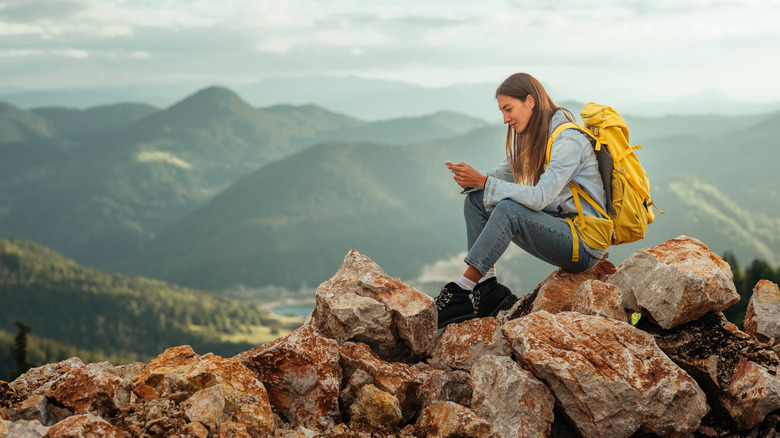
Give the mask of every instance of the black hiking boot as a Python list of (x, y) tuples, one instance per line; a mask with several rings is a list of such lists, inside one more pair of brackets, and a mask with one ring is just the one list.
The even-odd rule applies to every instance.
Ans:
[(474, 296), (473, 306), (475, 310), (477, 318), (490, 317), (495, 317), (499, 311), (509, 309), (518, 299), (507, 287), (497, 282), (497, 278), (493, 277), (480, 283), (475, 287), (473, 292)]
[(438, 318), (438, 328), (440, 329), (450, 324), (462, 322), (474, 318), (475, 314), (473, 305), (469, 296), (471, 292), (460, 288), (455, 282), (450, 282), (441, 290), (439, 295), (434, 300), (437, 310)]

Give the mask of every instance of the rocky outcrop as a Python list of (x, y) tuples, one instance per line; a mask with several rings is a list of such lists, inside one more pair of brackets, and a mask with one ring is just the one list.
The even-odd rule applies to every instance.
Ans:
[(643, 249), (632, 254), (607, 281), (621, 289), (624, 308), (649, 315), (662, 327), (668, 329), (694, 320), (710, 312), (720, 312), (740, 300), (733, 282), (733, 275), (729, 266), (724, 260), (709, 250), (701, 241), (685, 236), (681, 236), (656, 247)]
[(435, 367), (469, 370), (478, 359), (486, 355), (510, 356), (511, 352), (507, 341), (501, 332), (501, 327), (494, 318), (477, 318), (458, 324), (452, 324), (446, 327), (441, 335), (437, 337), (428, 363)]
[(647, 324), (645, 329), (654, 335), (659, 346), (707, 391), (712, 408), (718, 415), (728, 418), (742, 430), (749, 429), (757, 425), (769, 414), (780, 409), (780, 361), (775, 353), (727, 321), (722, 314), (713, 313), (672, 330), (664, 331)]
[(471, 379), (473, 388), (472, 409), (479, 416), (492, 424), (499, 437), (506, 438), (521, 436), (528, 437), (545, 437), (549, 435), (554, 418), (553, 411), (555, 400), (548, 387), (531, 373), (507, 356), (495, 356), (487, 355), (480, 358), (471, 369)]
[(260, 435), (269, 434), (273, 429), (274, 418), (268, 394), (263, 384), (252, 371), (236, 359), (221, 358), (210, 353), (200, 357), (187, 346), (169, 349), (146, 366), (134, 380), (135, 393), (143, 394), (146, 400), (177, 400), (187, 422), (200, 424), (211, 430), (217, 430), (226, 422), (234, 421), (243, 424), (251, 434)]
[(434, 438), (458, 438), (462, 437), (477, 438), (495, 437), (495, 430), (489, 422), (481, 418), (468, 408), (452, 402), (435, 403), (427, 407), (422, 411), (418, 420), (415, 425), (417, 430), (416, 435)]
[(780, 289), (778, 285), (766, 280), (760, 280), (754, 288), (749, 302), (744, 320), (743, 327), (746, 332), (763, 342), (768, 342), (773, 340), (780, 341)]
[(352, 420), (365, 423), (382, 428), (392, 428), (397, 426), (403, 419), (399, 401), (396, 397), (389, 393), (382, 390), (371, 384), (367, 384), (360, 387), (358, 395), (349, 408), (349, 415)]
[(599, 316), (624, 322), (628, 322), (626, 311), (621, 304), (621, 294), (619, 288), (599, 280), (587, 280), (578, 287), (573, 296), (572, 301), (571, 310), (582, 314)]
[(360, 342), (368, 345), (384, 360), (412, 362), (425, 358), (429, 352), (436, 335), (436, 310), (431, 298), (385, 273), (374, 261), (352, 249), (347, 255), (339, 271), (330, 279), (319, 286), (316, 291), (316, 306), (310, 323), (323, 335), (341, 342), (348, 341)]
[(578, 273), (572, 273), (559, 269), (554, 271), (536, 287), (535, 291), (536, 297), (533, 303), (532, 311), (546, 311), (550, 313), (555, 313), (571, 310), (572, 302), (575, 292), (584, 281), (591, 280), (599, 280), (603, 281), (609, 278), (615, 273), (616, 269), (614, 265), (610, 261), (603, 259), (595, 266), (590, 270)]
[(534, 374), (549, 385), (567, 416), (582, 435), (588, 437), (627, 437), (640, 430), (661, 435), (692, 432), (698, 428), (700, 421), (709, 410), (703, 393), (696, 382), (667, 357), (655, 343), (653, 337), (625, 323), (572, 312), (563, 312), (556, 315), (541, 311), (507, 323), (504, 327), (505, 336), (510, 340), (514, 353)]
[[(288, 335), (230, 358), (197, 354), (188, 346), (171, 347), (147, 364), (84, 364), (78, 357), (32, 369), (12, 382), (0, 382), (0, 436), (213, 437), (533, 437), (578, 435), (583, 437), (676, 436), (697, 437), (770, 436), (780, 429), (780, 360), (772, 348), (771, 323), (777, 304), (767, 299), (777, 288), (761, 282), (754, 293), (753, 314), (743, 333), (719, 312), (733, 302), (733, 285), (721, 261), (700, 242), (682, 236), (653, 248), (641, 249), (618, 268), (604, 261), (590, 272), (575, 274), (555, 271), (534, 291), (494, 318), (473, 319), (436, 332), (436, 314), (430, 298), (389, 276), (367, 257), (352, 250), (337, 273), (317, 289), (317, 307), (308, 323)], [(635, 327), (626, 321), (626, 310), (644, 314)]]
[(239, 355), (238, 359), (254, 372), (267, 390), (269, 399), (275, 409), (288, 419), (293, 426), (320, 427), (329, 427), (339, 422), (341, 415), (338, 402), (342, 372), (339, 364), (340, 356), (337, 341), (320, 336), (311, 326), (304, 326), (289, 335), (262, 346)]

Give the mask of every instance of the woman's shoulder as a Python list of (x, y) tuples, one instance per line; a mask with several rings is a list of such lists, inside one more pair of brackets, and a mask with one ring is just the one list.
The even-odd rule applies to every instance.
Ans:
[[(551, 135), (557, 127), (565, 123), (578, 123), (573, 121), (566, 115), (571, 115), (571, 113), (563, 109), (558, 109), (551, 118), (549, 126), (549, 131)], [(584, 133), (577, 129), (572, 129), (563, 130), (556, 139), (561, 137), (566, 138), (571, 138), (576, 139), (583, 138), (587, 140), (589, 138)]]
[(561, 146), (568, 143), (571, 147), (576, 147), (582, 149), (591, 146), (591, 139), (585, 133), (578, 129), (572, 128), (570, 129), (565, 129), (558, 134), (553, 143), (553, 146)]

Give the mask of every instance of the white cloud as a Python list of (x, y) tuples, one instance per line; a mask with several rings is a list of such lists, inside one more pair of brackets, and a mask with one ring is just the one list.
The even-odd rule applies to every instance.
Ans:
[(5, 58), (13, 58), (35, 56), (40, 56), (45, 55), (46, 52), (42, 50), (26, 49), (12, 49), (10, 50), (0, 50), (0, 59)]
[(0, 37), (12, 35), (31, 35), (38, 34), (42, 33), (42, 29), (38, 26), (21, 23), (11, 23), (0, 21)]
[(66, 50), (56, 50), (51, 52), (53, 55), (78, 59), (89, 58), (89, 53), (83, 50), (71, 49)]

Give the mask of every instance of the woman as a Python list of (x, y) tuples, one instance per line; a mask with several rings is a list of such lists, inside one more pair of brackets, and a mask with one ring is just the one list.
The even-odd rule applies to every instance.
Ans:
[[(569, 183), (575, 183), (603, 208), (606, 199), (595, 153), (588, 137), (578, 129), (563, 130), (552, 143), (549, 164), (545, 166), (548, 137), (558, 125), (574, 120), (570, 111), (556, 106), (537, 79), (525, 73), (517, 73), (506, 79), (497, 89), (496, 98), (507, 129), (506, 158), (498, 167), (483, 174), (464, 163), (445, 163), (454, 175), (454, 179), (467, 195), (464, 208), (467, 232), (468, 251), (465, 261), (468, 267), (460, 279), (445, 286), (436, 299), (440, 327), (478, 317), (494, 316), (501, 310), (509, 307), (518, 299), (505, 287), (496, 281), (494, 265), (512, 242), (538, 258), (567, 271), (580, 272), (591, 268), (606, 255), (605, 251), (591, 248), (574, 235), (574, 227), (565, 219), (578, 213)], [(586, 202), (580, 202), (585, 215), (605, 218)]]

